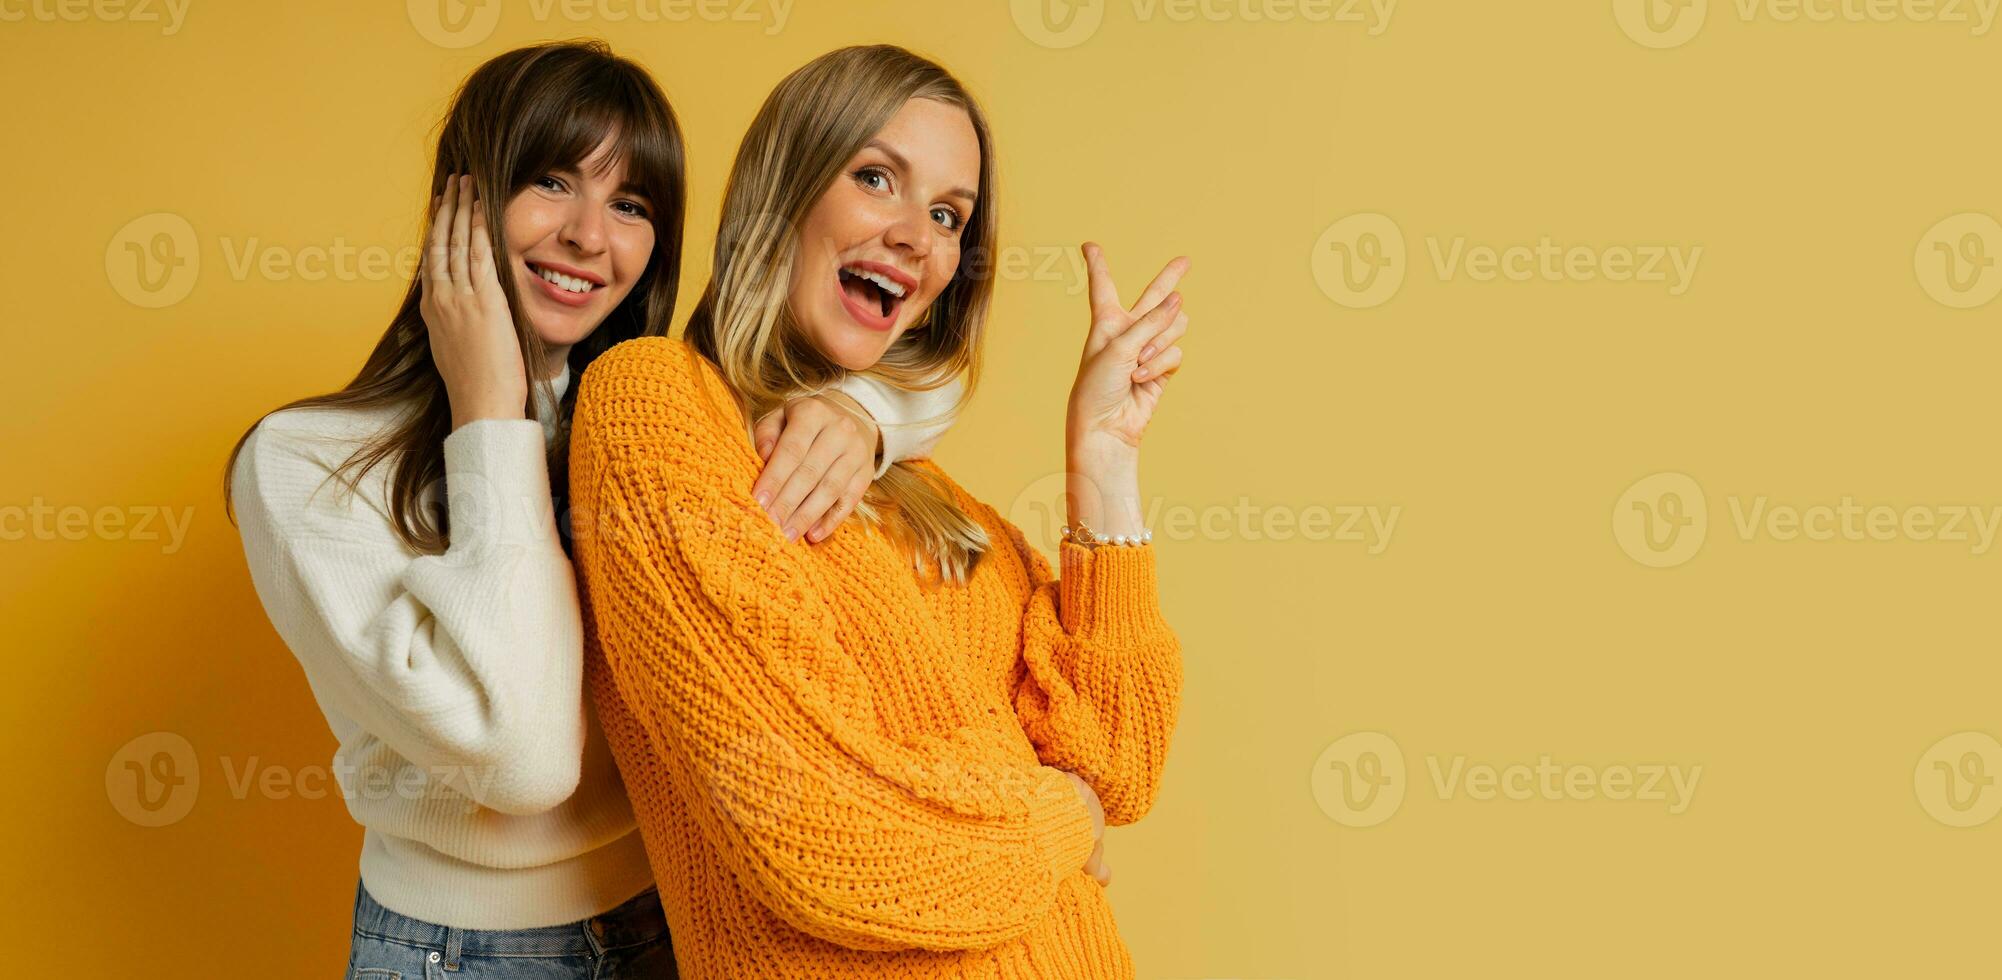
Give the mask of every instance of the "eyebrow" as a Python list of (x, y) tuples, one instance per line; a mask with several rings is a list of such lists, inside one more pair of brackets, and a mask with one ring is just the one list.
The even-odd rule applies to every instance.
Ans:
[[(632, 180), (626, 180), (619, 186), (618, 192), (622, 194), (640, 197), (644, 199), (651, 200), (645, 188)], [(585, 175), (579, 164), (573, 163), (564, 166), (555, 172), (581, 178)]]
[[(865, 144), (865, 148), (875, 148), (887, 156), (901, 170), (908, 172), (912, 169), (907, 158), (890, 146), (878, 139), (872, 139), (869, 143)], [(946, 192), (947, 195), (960, 197), (970, 204), (978, 204), (978, 194), (964, 187), (957, 187)]]

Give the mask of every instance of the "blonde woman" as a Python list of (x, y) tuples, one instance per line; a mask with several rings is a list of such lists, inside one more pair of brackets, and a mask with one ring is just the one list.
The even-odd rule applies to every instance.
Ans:
[(1017, 529), (928, 462), (900, 462), (874, 481), (859, 515), (814, 549), (789, 539), (760, 515), (749, 421), (791, 394), (866, 373), (917, 391), (978, 374), (991, 283), (981, 274), (996, 242), (992, 142), (978, 106), (945, 70), (902, 49), (879, 46), (836, 50), (793, 73), (771, 94), (741, 145), (727, 192), (713, 278), (682, 340), (642, 338), (608, 351), (582, 379), (570, 462), (587, 628), (586, 678), (635, 805), (684, 977), (1128, 977), (1133, 969), (1102, 891), (1101, 827), (1137, 821), (1152, 805), (1176, 718), (1181, 677), (1179, 645), (1157, 603), (1154, 547), (1138, 506), (1139, 444), (1166, 382), (1180, 366), (1187, 321), (1174, 288), (1187, 263), (1173, 261), (1129, 309), (1121, 304), (1098, 250), (1089, 245), (1091, 324), (1070, 396), (1064, 447), (1071, 505), (1058, 578)]
[[(644, 69), (591, 42), (511, 50), (484, 64), (466, 80), (445, 120), (436, 151), (431, 222), (422, 272), (357, 377), (339, 392), (300, 400), (264, 416), (236, 446), (226, 480), (255, 589), (278, 632), (296, 656), (339, 746), (334, 764), (348, 809), (363, 829), (348, 975), (358, 977), (670, 977), (672, 949), (632, 810), (582, 690), (582, 626), (571, 565), (560, 537), (572, 378), (617, 341), (666, 331), (677, 293), (683, 209), (682, 139), (669, 104)], [(760, 474), (775, 531), (805, 528), (816, 538), (841, 521), (873, 471), (876, 432), (849, 396), (868, 402), (891, 421), (938, 414), (912, 395), (860, 377), (833, 391), (775, 406), (758, 431), (772, 462)], [(940, 426), (900, 427), (881, 465), (924, 451)]]

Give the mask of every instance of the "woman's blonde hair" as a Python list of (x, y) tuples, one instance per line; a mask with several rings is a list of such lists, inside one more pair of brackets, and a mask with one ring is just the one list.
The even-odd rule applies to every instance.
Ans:
[[(856, 155), (910, 99), (929, 99), (964, 109), (978, 138), (980, 161), (977, 207), (961, 229), (960, 267), (918, 324), (905, 332), (867, 373), (910, 390), (931, 390), (963, 377), (962, 405), (978, 383), (982, 332), (993, 283), (987, 269), (996, 242), (993, 161), (988, 127), (976, 103), (956, 79), (938, 65), (897, 46), (846, 47), (821, 56), (788, 76), (771, 92), (741, 144), (727, 186), (711, 281), (691, 315), (685, 338), (717, 367), (751, 420), (784, 403), (787, 398), (833, 385), (847, 372), (812, 348), (790, 314), (787, 304), (800, 229), (810, 210)], [(934, 563), (940, 580), (963, 583), (990, 544), (983, 527), (958, 508), (946, 487), (908, 463), (898, 462), (872, 484), (857, 508), (857, 516), (908, 549), (919, 572)]]

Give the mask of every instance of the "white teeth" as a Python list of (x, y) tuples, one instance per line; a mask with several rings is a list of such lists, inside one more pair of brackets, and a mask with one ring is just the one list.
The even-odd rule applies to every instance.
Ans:
[(586, 292), (595, 287), (595, 283), (565, 275), (545, 268), (534, 267), (540, 277), (566, 291), (576, 293)]
[(853, 267), (847, 267), (841, 270), (850, 275), (872, 282), (894, 297), (901, 299), (905, 294), (905, 288), (900, 284), (882, 275), (866, 269)]

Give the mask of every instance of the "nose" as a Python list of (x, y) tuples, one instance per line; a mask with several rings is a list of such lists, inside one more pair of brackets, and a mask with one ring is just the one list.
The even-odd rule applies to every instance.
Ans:
[(607, 238), (605, 219), (602, 209), (580, 196), (573, 201), (560, 232), (563, 242), (583, 255), (595, 255), (605, 251)]
[(932, 225), (929, 206), (919, 205), (913, 207), (899, 208), (886, 230), (883, 237), (888, 246), (917, 260), (926, 259), (930, 253), (933, 241)]

